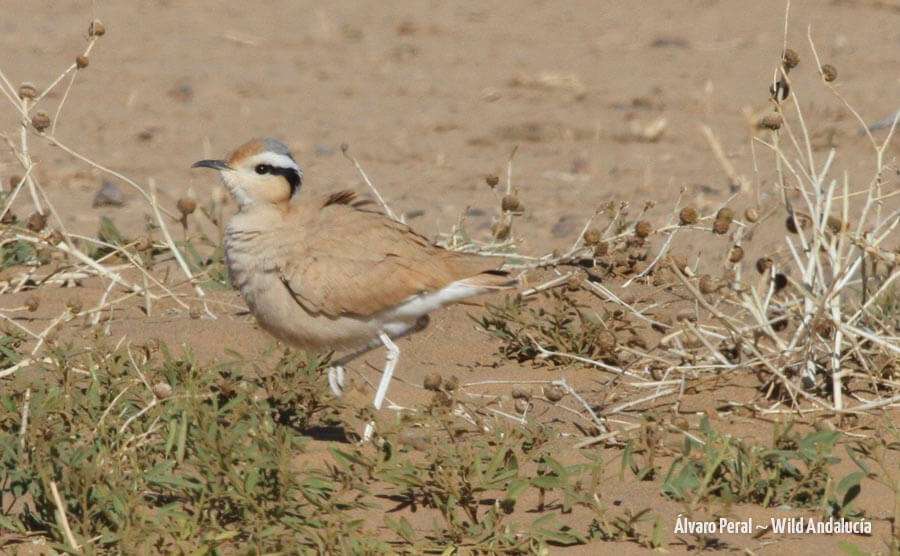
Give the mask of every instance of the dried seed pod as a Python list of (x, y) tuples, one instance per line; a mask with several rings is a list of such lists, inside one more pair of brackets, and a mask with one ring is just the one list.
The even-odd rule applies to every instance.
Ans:
[(716, 219), (725, 220), (729, 221), (729, 222), (733, 221), (734, 215), (734, 211), (727, 207), (723, 207), (718, 211), (716, 215)]
[(757, 271), (761, 274), (768, 272), (773, 265), (773, 260), (768, 257), (760, 257), (755, 264)]
[(785, 100), (789, 96), (790, 92), (790, 86), (784, 76), (777, 81), (774, 85), (770, 86), (769, 91), (772, 99), (778, 101), (781, 96), (781, 100)]
[(520, 210), (521, 206), (519, 199), (514, 195), (509, 194), (503, 197), (501, 204), (501, 207), (504, 212), (515, 212)]
[(785, 222), (786, 229), (793, 234), (798, 234), (798, 223), (800, 229), (806, 229), (809, 223), (809, 219), (804, 215), (799, 213), (795, 213), (788, 216)]
[(521, 414), (525, 414), (528, 410), (530, 405), (529, 401), (525, 399), (516, 399), (514, 405), (517, 412)]
[(836, 67), (830, 64), (823, 64), (820, 69), (822, 74), (823, 79), (827, 82), (832, 82), (836, 80), (838, 75)]
[(563, 389), (558, 386), (553, 385), (543, 387), (544, 396), (550, 401), (553, 402), (558, 402), (564, 397), (565, 393)]
[(722, 340), (719, 347), (719, 351), (724, 355), (727, 360), (733, 364), (740, 362), (740, 353), (741, 355), (740, 347), (736, 345), (730, 344)]
[(718, 290), (719, 286), (718, 281), (708, 274), (704, 274), (699, 277), (698, 285), (701, 293), (706, 294), (710, 294), (714, 293)]
[(493, 188), (499, 183), (499, 179), (498, 175), (490, 174), (485, 177), (486, 184), (490, 187)]
[(608, 247), (608, 243), (604, 241), (600, 241), (597, 245), (594, 246), (594, 257), (602, 257), (607, 255), (609, 250)]
[(566, 287), (568, 291), (577, 291), (580, 289), (583, 282), (583, 277), (576, 273), (569, 277), (566, 283)]
[(42, 132), (50, 127), (51, 121), (49, 116), (46, 112), (42, 111), (38, 111), (33, 115), (31, 122), (33, 126), (38, 132)]
[(89, 58), (84, 55), (78, 55), (75, 60), (76, 67), (79, 69), (83, 69), (89, 66)]
[(437, 408), (441, 407), (445, 408), (449, 407), (453, 405), (453, 399), (446, 391), (440, 390), (436, 392), (431, 397), (431, 406)]
[(602, 240), (602, 234), (599, 230), (595, 228), (591, 228), (584, 233), (583, 240), (585, 245), (589, 246), (593, 246), (599, 244)]
[(138, 240), (136, 245), (136, 249), (141, 252), (150, 250), (153, 246), (152, 238), (145, 236)]
[(511, 390), (511, 395), (513, 399), (521, 399), (528, 400), (532, 398), (532, 393), (530, 389), (522, 385), (514, 385)]
[(491, 228), (493, 237), (498, 240), (504, 240), (508, 238), (510, 231), (510, 227), (508, 224), (501, 222), (496, 222)]
[(35, 312), (39, 308), (40, 302), (39, 298), (35, 295), (31, 295), (25, 302), (25, 306), (29, 312)]
[(183, 216), (187, 216), (193, 213), (196, 209), (196, 200), (189, 198), (180, 198), (177, 202), (177, 207)]
[(30, 82), (23, 82), (20, 86), (18, 90), (18, 95), (20, 99), (34, 99), (37, 95), (37, 91), (35, 85)]
[(713, 223), (712, 231), (716, 234), (723, 235), (727, 233), (731, 224), (731, 220), (717, 218)]
[(13, 175), (8, 179), (8, 183), (10, 190), (14, 189), (22, 182), (23, 178), (22, 176), (18, 175)]
[(98, 19), (95, 19), (90, 23), (88, 31), (88, 35), (92, 37), (98, 37), (103, 36), (106, 32), (104, 24)]
[(612, 352), (615, 348), (617, 344), (617, 337), (611, 332), (607, 330), (598, 333), (596, 337), (596, 345), (601, 353), (607, 354)]
[(444, 381), (444, 389), (451, 392), (456, 390), (459, 386), (459, 379), (456, 375), (452, 375)]
[(736, 245), (732, 247), (729, 253), (729, 261), (732, 263), (737, 263), (741, 261), (744, 256), (744, 250), (740, 245)]
[(57, 245), (63, 241), (64, 237), (60, 231), (53, 229), (48, 235), (46, 239), (51, 245)]
[(757, 222), (760, 216), (759, 212), (756, 208), (750, 207), (745, 210), (744, 217), (748, 222), (753, 223)]
[(168, 383), (164, 382), (160, 382), (153, 385), (152, 390), (157, 399), (165, 399), (170, 397), (173, 393), (173, 388)]
[(786, 228), (790, 233), (794, 234), (798, 234), (798, 228), (796, 223), (793, 217), (789, 215), (786, 219), (785, 224)]
[(783, 124), (783, 118), (780, 114), (776, 113), (770, 113), (763, 117), (759, 122), (758, 127), (764, 129), (777, 130), (781, 128)]
[(800, 59), (798, 54), (794, 49), (789, 48), (784, 51), (782, 58), (782, 64), (786, 70), (790, 70), (798, 66)]
[(67, 301), (66, 306), (72, 314), (76, 314), (80, 313), (83, 307), (82, 302), (80, 298), (76, 296), (71, 296)]
[(777, 292), (783, 289), (787, 286), (788, 282), (786, 275), (782, 273), (776, 273), (773, 280), (774, 284), (774, 290)]
[(827, 339), (831, 337), (833, 332), (833, 327), (831, 321), (825, 318), (820, 317), (814, 320), (812, 324), (812, 328), (815, 333), (821, 337)]
[(46, 224), (46, 216), (42, 214), (35, 212), (27, 219), (26, 225), (28, 229), (34, 232), (39, 232), (45, 228)]
[(647, 249), (635, 249), (628, 255), (633, 264), (635, 261), (644, 261), (648, 259), (649, 253)]
[(698, 220), (699, 216), (695, 208), (688, 206), (682, 209), (679, 214), (680, 223), (683, 225), (690, 225), (695, 224)]
[(826, 225), (832, 233), (837, 234), (841, 232), (844, 228), (844, 223), (840, 218), (833, 216), (829, 216), (826, 221)]
[(441, 375), (437, 373), (432, 373), (425, 376), (423, 383), (424, 389), (431, 391), (436, 391), (440, 390), (443, 381)]
[(199, 305), (195, 304), (192, 304), (189, 309), (189, 317), (194, 320), (200, 319), (201, 315), (201, 311)]
[(788, 326), (789, 322), (789, 318), (786, 314), (779, 312), (773, 310), (769, 312), (768, 317), (771, 325), (774, 331), (779, 332), (784, 330)]
[(431, 403), (432, 407), (437, 408), (450, 408), (453, 404), (453, 400), (447, 392), (443, 391), (437, 391), (433, 393)]
[(649, 236), (652, 232), (652, 227), (650, 223), (646, 219), (638, 222), (635, 226), (635, 235), (640, 238), (645, 238)]
[(676, 255), (672, 255), (670, 259), (673, 265), (677, 267), (682, 272), (688, 267), (688, 263), (687, 259), (684, 255), (678, 254), (674, 254)]
[(10, 210), (5, 211), (0, 218), (0, 224), (9, 225), (14, 224), (17, 220), (16, 215)]

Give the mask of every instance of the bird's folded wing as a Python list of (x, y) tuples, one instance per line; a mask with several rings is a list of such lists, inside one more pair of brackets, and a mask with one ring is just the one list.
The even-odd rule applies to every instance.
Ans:
[(455, 281), (494, 272), (501, 266), (502, 260), (455, 253), (433, 245), (404, 224), (392, 220), (377, 212), (357, 210), (348, 204), (328, 204), (316, 213), (306, 212), (307, 221), (299, 224), (305, 232), (295, 242), (284, 245), (277, 265), (283, 282), (298, 303), (310, 312), (333, 316), (346, 315), (367, 316), (395, 306), (414, 295), (438, 290)]

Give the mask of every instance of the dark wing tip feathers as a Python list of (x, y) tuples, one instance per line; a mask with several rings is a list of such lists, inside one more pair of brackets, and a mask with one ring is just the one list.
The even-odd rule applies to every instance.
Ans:
[(355, 192), (348, 190), (342, 190), (329, 195), (323, 204), (322, 209), (331, 205), (346, 205), (355, 208), (361, 208), (372, 204), (371, 199), (360, 199)]

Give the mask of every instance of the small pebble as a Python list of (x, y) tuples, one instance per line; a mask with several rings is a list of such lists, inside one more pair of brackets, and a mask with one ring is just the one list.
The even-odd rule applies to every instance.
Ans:
[(120, 207), (124, 205), (124, 196), (121, 190), (111, 181), (104, 181), (101, 187), (97, 192), (94, 197), (92, 205), (94, 208), (108, 206)]

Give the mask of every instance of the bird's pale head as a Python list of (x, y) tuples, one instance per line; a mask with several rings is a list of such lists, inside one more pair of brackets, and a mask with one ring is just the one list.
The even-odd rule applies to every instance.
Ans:
[(263, 138), (249, 141), (232, 151), (225, 160), (202, 160), (195, 163), (191, 167), (204, 167), (218, 170), (224, 183), (241, 209), (259, 203), (276, 204), (286, 202), (299, 190), (302, 182), (303, 174), (287, 146), (277, 140), (270, 138)]

